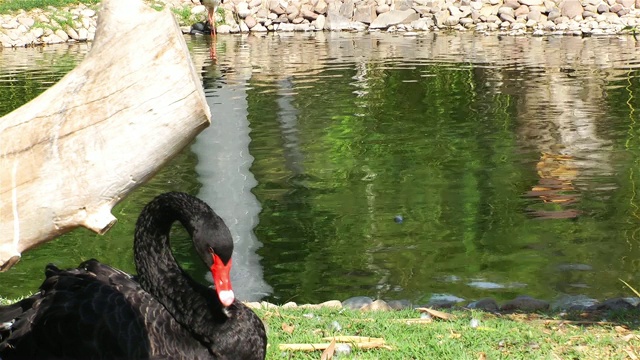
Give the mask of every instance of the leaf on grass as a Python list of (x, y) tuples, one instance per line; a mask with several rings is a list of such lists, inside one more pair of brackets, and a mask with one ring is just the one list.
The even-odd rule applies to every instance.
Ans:
[(619, 326), (615, 326), (614, 329), (618, 334), (624, 334), (629, 333), (629, 330), (627, 328), (617, 325)]
[(327, 341), (346, 342), (351, 343), (372, 342), (378, 342), (382, 344), (386, 343), (385, 342), (384, 338), (378, 338), (358, 336), (334, 336), (330, 337), (325, 337), (322, 339)]
[(320, 360), (330, 360), (334, 357), (333, 356), (335, 349), (335, 344), (336, 344), (335, 340), (332, 340), (330, 344), (323, 352)]
[(632, 349), (626, 348), (624, 349), (623, 349), (632, 360), (638, 360), (638, 357)]
[(486, 360), (487, 358), (485, 353), (484, 352), (480, 352), (478, 356), (478, 360)]
[[(325, 350), (332, 344), (328, 343), (317, 343), (313, 344), (279, 344), (279, 351), (310, 351)], [(393, 348), (383, 343), (375, 342), (360, 342), (358, 343), (352, 343), (353, 346), (362, 349), (382, 349), (393, 350)]]
[(285, 323), (282, 323), (282, 330), (287, 333), (290, 334), (294, 333), (295, 327), (294, 325), (289, 325)]
[(455, 339), (461, 338), (463, 336), (459, 333), (455, 333), (457, 332), (450, 331), (450, 338)]
[(431, 316), (445, 320), (451, 320), (455, 318), (453, 315), (433, 309), (427, 308), (420, 307), (422, 308), (417, 308), (417, 310), (424, 313), (425, 312), (431, 315)]
[(397, 319), (397, 321), (400, 321), (405, 323), (409, 325), (412, 324), (427, 324), (432, 322), (434, 320), (431, 318), (415, 318), (413, 319)]

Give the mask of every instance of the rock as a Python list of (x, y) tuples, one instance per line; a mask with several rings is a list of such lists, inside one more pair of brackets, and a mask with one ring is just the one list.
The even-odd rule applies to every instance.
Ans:
[(544, 0), (519, 0), (519, 3), (523, 5), (530, 6), (541, 6), (544, 4)]
[(500, 310), (505, 311), (534, 311), (545, 310), (549, 308), (549, 303), (545, 301), (532, 298), (528, 296), (519, 296), (514, 299), (503, 304), (500, 308)]
[(412, 9), (402, 11), (398, 10), (394, 10), (384, 13), (380, 15), (370, 24), (370, 28), (373, 29), (387, 28), (392, 25), (403, 24), (407, 24), (415, 20), (419, 19), (419, 15)]
[(319, 0), (317, 4), (316, 4), (313, 11), (319, 14), (326, 14), (328, 6), (326, 2), (323, 0)]
[(54, 32), (55, 36), (56, 36), (61, 39), (61, 42), (65, 42), (69, 40), (69, 37), (67, 33), (61, 29), (59, 29)]
[(319, 15), (312, 11), (306, 9), (302, 9), (300, 15), (303, 16), (301, 17), (310, 21), (316, 20)]
[(361, 308), (360, 309), (360, 310), (365, 311), (388, 311), (392, 310), (387, 303), (383, 300), (376, 300), (371, 303), (372, 304), (365, 305)]
[(325, 29), (325, 20), (326, 20), (325, 16), (321, 14), (318, 17), (315, 21), (315, 27), (320, 30)]
[(18, 19), (18, 22), (28, 28), (30, 28), (34, 25), (35, 21), (33, 18), (29, 17), (22, 17)]
[(239, 18), (243, 19), (250, 15), (252, 13), (251, 12), (247, 3), (246, 2), (242, 2), (236, 5), (236, 12)]
[(412, 303), (408, 300), (391, 300), (386, 302), (390, 309), (396, 310), (400, 310), (405, 309), (412, 308)]
[(369, 4), (360, 6), (355, 9), (355, 13), (352, 20), (367, 24), (371, 24), (377, 16), (376, 10), (375, 8), (375, 4)]
[(518, 0), (506, 0), (503, 5), (503, 6), (512, 8), (514, 10), (521, 6), (522, 6)]
[(598, 300), (590, 298), (584, 295), (578, 295), (574, 296), (566, 295), (556, 300), (551, 304), (550, 308), (555, 311), (562, 310), (584, 310), (597, 304), (598, 304)]
[(399, 10), (402, 11), (411, 9), (413, 6), (413, 0), (394, 0), (394, 6), (395, 10)]
[(621, 311), (631, 310), (637, 308), (629, 302), (624, 298), (612, 298), (614, 299), (609, 299), (601, 303), (589, 308), (590, 310)]
[(205, 6), (203, 5), (198, 5), (193, 7), (192, 7), (190, 11), (192, 15), (196, 15), (206, 13), (207, 11)]
[(226, 34), (230, 33), (232, 28), (231, 26), (227, 24), (222, 24), (224, 25), (218, 25), (217, 28), (217, 33), (222, 34)]
[(527, 19), (537, 22), (541, 20), (542, 13), (541, 15), (540, 11), (534, 10), (535, 11), (530, 11), (527, 15)]
[(255, 18), (251, 15), (248, 16), (244, 18), (244, 22), (247, 26), (250, 29), (254, 28), (257, 24), (257, 22)]
[(579, 15), (582, 15), (583, 9), (583, 8), (579, 0), (565, 0), (562, 4), (560, 9), (562, 17), (563, 16), (567, 16), (568, 18), (572, 19)]
[(276, 0), (272, 0), (270, 3), (269, 8), (269, 10), (277, 15), (280, 15), (285, 14), (285, 11), (283, 7), (278, 4), (280, 3)]
[(354, 13), (355, 5), (353, 0), (344, 0), (344, 1), (340, 7), (339, 10), (340, 15), (348, 19), (351, 19)]
[(548, 22), (549, 21), (553, 21), (561, 16), (561, 14), (559, 10), (553, 9), (555, 10), (550, 11), (547, 17)]
[(381, 4), (376, 7), (376, 13), (378, 14), (382, 14), (390, 11), (391, 9), (389, 5), (385, 4)]
[(530, 10), (528, 6), (523, 5), (516, 9), (515, 8), (514, 15), (516, 17), (521, 16), (529, 14)]
[(90, 18), (95, 16), (96, 14), (96, 12), (94, 10), (86, 8), (81, 11), (81, 14), (82, 16)]
[(636, 1), (634, 0), (619, 0), (619, 3), (623, 6), (628, 9), (630, 8), (634, 8), (635, 6)]
[(343, 308), (352, 309), (358, 310), (359, 309), (366, 305), (370, 305), (373, 301), (370, 297), (362, 296), (357, 296), (345, 300), (342, 303)]
[(343, 307), (341, 302), (338, 300), (329, 300), (319, 304), (322, 307), (329, 308), (333, 308), (340, 309)]
[(79, 36), (77, 32), (72, 28), (71, 29), (70, 27), (66, 29), (66, 33), (69, 37), (70, 38), (77, 41), (78, 39), (79, 41)]
[(476, 309), (490, 312), (494, 312), (498, 311), (499, 307), (496, 301), (492, 298), (485, 298), (468, 304), (466, 307), (470, 309)]
[(444, 10), (440, 11), (435, 14), (434, 15), (435, 24), (438, 28), (442, 28), (447, 26), (446, 23), (448, 22), (448, 18), (451, 16), (449, 12), (450, 11)]
[(288, 302), (284, 304), (280, 307), (283, 308), (296, 308), (298, 305), (294, 302)]

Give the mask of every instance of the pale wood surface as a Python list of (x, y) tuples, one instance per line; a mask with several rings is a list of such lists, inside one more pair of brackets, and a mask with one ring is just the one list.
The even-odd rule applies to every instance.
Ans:
[(0, 269), (5, 270), (18, 260), (23, 251), (79, 226), (84, 226), (98, 233), (104, 233), (117, 220), (111, 213), (112, 207), (134, 188), (144, 182), (209, 124), (211, 117), (200, 81), (191, 61), (184, 39), (172, 14), (167, 10), (159, 12), (150, 8), (140, 0), (104, 0), (99, 15), (96, 37), (91, 50), (83, 62), (52, 87), (35, 99), (0, 119)]

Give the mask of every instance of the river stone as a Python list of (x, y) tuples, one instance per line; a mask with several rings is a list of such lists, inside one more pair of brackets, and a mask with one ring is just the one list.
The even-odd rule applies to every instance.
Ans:
[(523, 5), (516, 9), (515, 9), (514, 13), (515, 17), (521, 16), (529, 14), (530, 10), (528, 6)]
[(254, 28), (257, 24), (257, 22), (255, 18), (251, 15), (250, 15), (245, 18), (244, 17), (244, 22), (247, 26), (250, 29)]
[(530, 20), (536, 21), (536, 22), (540, 21), (542, 15), (540, 11), (534, 10), (535, 11), (531, 11), (527, 14), (527, 18)]
[(35, 21), (33, 18), (29, 17), (20, 17), (22, 18), (18, 18), (18, 22), (28, 28), (30, 28), (34, 25)]
[(419, 15), (412, 9), (402, 11), (398, 10), (392, 10), (386, 13), (380, 15), (370, 24), (370, 28), (375, 29), (386, 28), (392, 25), (396, 25), (401, 23), (405, 24), (415, 20), (419, 19)]
[(449, 11), (445, 10), (444, 11), (440, 11), (435, 14), (434, 17), (435, 23), (437, 27), (441, 28), (447, 26), (446, 23), (450, 15)]
[(588, 297), (584, 295), (566, 295), (556, 300), (551, 304), (550, 308), (555, 311), (562, 310), (584, 310), (599, 303), (598, 300)]
[(328, 6), (326, 2), (323, 0), (319, 0), (317, 4), (316, 4), (313, 11), (319, 14), (326, 14)]
[(250, 15), (251, 13), (249, 6), (246, 2), (242, 2), (236, 5), (236, 12), (239, 18), (243, 19)]
[(344, 308), (357, 310), (362, 308), (362, 307), (366, 305), (370, 305), (373, 301), (370, 297), (364, 296), (355, 296), (357, 297), (352, 297), (343, 301), (342, 305)]
[(548, 15), (547, 16), (547, 20), (549, 21), (553, 21), (561, 16), (561, 14), (559, 10), (553, 9), (555, 10), (550, 11)]
[(353, 19), (355, 21), (361, 22), (367, 24), (372, 23), (377, 16), (375, 7), (375, 3), (367, 4), (360, 6), (355, 9), (355, 13)]
[(540, 6), (544, 4), (544, 0), (519, 0), (519, 3), (523, 5), (530, 6)]
[(328, 30), (335, 31), (349, 30), (351, 21), (341, 15), (340, 15), (338, 11), (331, 8), (329, 8), (326, 18), (324, 28)]
[(519, 296), (514, 299), (507, 302), (500, 307), (500, 310), (505, 311), (519, 311), (517, 310), (526, 311), (534, 311), (545, 310), (549, 308), (549, 303), (545, 301), (536, 299), (529, 296)]
[(566, 16), (571, 19), (577, 16), (582, 14), (583, 10), (583, 8), (579, 0), (565, 0), (562, 4), (560, 9), (561, 11), (561, 15)]
[[(394, 0), (394, 6), (395, 10), (399, 10), (402, 11), (410, 9), (413, 7), (413, 0)], [(632, 0), (634, 1), (636, 0)]]
[(353, 0), (344, 0), (343, 4), (340, 7), (339, 11), (340, 15), (348, 19), (351, 19), (354, 13), (355, 5)]
[(519, 0), (506, 0), (502, 6), (509, 7), (515, 10), (516, 9), (522, 5), (517, 1)]
[(635, 309), (636, 307), (629, 302), (623, 298), (612, 298), (614, 299), (609, 299), (599, 304), (593, 306), (589, 308), (593, 310), (618, 311), (623, 311)]
[(396, 310), (401, 310), (405, 309), (412, 308), (412, 303), (408, 300), (403, 300), (391, 300), (387, 301), (387, 304), (391, 309)]
[(297, 303), (293, 302), (288, 302), (284, 304), (280, 307), (283, 308), (296, 308), (298, 306)]
[(79, 39), (79, 35), (78, 34), (74, 29), (69, 27), (69, 28), (66, 29), (66, 32), (69, 37), (70, 38), (77, 41)]
[(364, 305), (364, 306), (360, 308), (360, 310), (365, 311), (388, 311), (392, 310), (384, 300), (375, 300), (370, 304)]
[(342, 302), (341, 302), (338, 300), (330, 300), (319, 304), (322, 307), (326, 308), (330, 308), (341, 309), (342, 307)]
[(492, 298), (485, 298), (468, 304), (466, 307), (470, 309), (475, 309), (482, 310), (490, 312), (494, 312), (498, 311), (499, 307), (496, 301)]
[(319, 30), (321, 30), (325, 29), (325, 23), (326, 19), (324, 15), (320, 14), (316, 20), (315, 21), (315, 28)]
[(510, 24), (515, 22), (516, 21), (514, 17), (508, 14), (504, 13), (499, 15), (499, 18), (505, 22), (507, 22)]

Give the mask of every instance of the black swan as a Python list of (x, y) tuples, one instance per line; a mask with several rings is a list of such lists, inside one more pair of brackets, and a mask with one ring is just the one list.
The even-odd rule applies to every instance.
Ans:
[[(14, 304), (0, 307), (0, 358), (4, 360), (17, 359), (69, 358), (82, 359), (146, 358), (163, 359), (264, 359), (266, 354), (266, 336), (263, 324), (255, 313), (234, 298), (229, 278), (233, 245), (231, 234), (221, 218), (204, 202), (187, 194), (174, 192), (160, 195), (145, 206), (136, 224), (134, 247), (135, 263), (138, 274), (135, 278), (128, 274), (92, 259), (84, 262), (76, 269), (62, 270), (50, 264), (45, 269), (46, 278), (39, 292)], [(216, 290), (199, 283), (188, 276), (177, 263), (171, 251), (169, 237), (171, 225), (177, 220), (187, 229), (199, 254), (211, 270)]]

